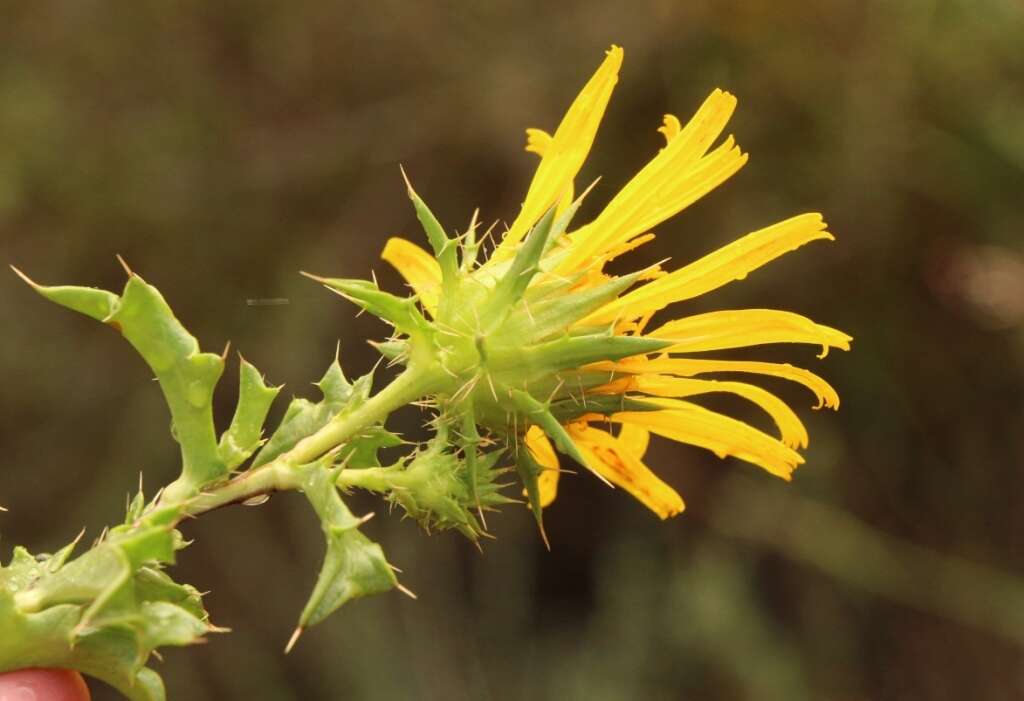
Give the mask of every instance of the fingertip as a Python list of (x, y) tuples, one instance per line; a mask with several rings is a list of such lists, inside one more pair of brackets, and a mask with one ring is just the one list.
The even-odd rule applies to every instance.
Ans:
[(0, 674), (0, 701), (90, 701), (91, 697), (83, 677), (77, 671), (65, 669), (43, 669), (31, 668)]

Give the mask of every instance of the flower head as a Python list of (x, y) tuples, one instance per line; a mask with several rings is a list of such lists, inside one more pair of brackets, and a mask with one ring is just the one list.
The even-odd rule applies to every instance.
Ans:
[[(653, 229), (711, 191), (743, 166), (747, 158), (730, 135), (716, 145), (737, 103), (731, 94), (715, 89), (685, 125), (668, 114), (659, 129), (667, 143), (589, 223), (572, 228), (581, 197), (574, 200), (574, 182), (591, 147), (618, 76), (624, 52), (614, 45), (552, 134), (528, 128), (526, 149), (541, 157), (519, 213), (485, 261), (478, 260), (488, 236), (479, 236), (476, 217), (461, 236), (449, 236), (410, 185), (409, 191), (433, 253), (401, 238), (389, 239), (381, 255), (409, 282), (415, 296), (399, 299), (364, 281), (321, 279), (324, 283), (395, 326), (395, 336), (377, 347), (394, 362), (434, 370), (424, 392), (436, 405), (439, 425), (450, 426), (454, 440), (467, 457), (481, 450), (509, 450), (536, 515), (556, 497), (560, 452), (610, 484), (623, 488), (664, 519), (684, 509), (682, 498), (642, 462), (651, 434), (705, 448), (721, 457), (735, 456), (787, 480), (803, 459), (797, 450), (808, 445), (807, 431), (795, 412), (777, 396), (750, 382), (713, 377), (740, 374), (778, 377), (804, 385), (818, 397), (818, 407), (838, 408), (838, 393), (819, 375), (787, 364), (721, 359), (692, 354), (777, 343), (803, 343), (847, 350), (851, 337), (791, 312), (768, 309), (727, 310), (681, 317), (649, 329), (652, 316), (669, 306), (710, 292), (813, 240), (833, 240), (820, 214), (802, 214), (751, 233), (683, 267), (669, 271), (656, 264), (620, 277), (604, 271), (609, 261), (654, 239)], [(775, 424), (774, 436), (693, 401), (710, 393), (731, 393), (759, 406)]]

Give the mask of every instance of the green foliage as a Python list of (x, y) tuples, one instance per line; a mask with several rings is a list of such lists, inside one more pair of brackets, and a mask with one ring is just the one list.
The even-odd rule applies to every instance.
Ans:
[(302, 490), (320, 519), (327, 546), (326, 556), (313, 591), (300, 616), (299, 628), (319, 623), (345, 603), (356, 598), (389, 590), (397, 585), (393, 569), (387, 562), (380, 546), (372, 542), (357, 529), (365, 519), (355, 517), (340, 498), (336, 485), (337, 474), (342, 468), (330, 468), (329, 461), (316, 463), (303, 468)]
[(69, 286), (47, 287), (31, 283), (35, 290), (52, 301), (101, 321), (118, 330), (139, 353), (156, 375), (171, 413), (174, 437), (181, 446), (182, 460), (182, 476), (170, 489), (184, 495), (194, 494), (206, 485), (224, 478), (229, 473), (229, 466), (222, 457), (215, 431), (212, 412), (212, 394), (224, 368), (224, 359), (218, 355), (200, 352), (198, 341), (179, 322), (158, 290), (136, 275), (131, 273), (121, 296), (94, 288)]
[(144, 665), (157, 647), (186, 645), (200, 641), (205, 634), (221, 630), (209, 624), (199, 593), (192, 587), (174, 582), (162, 569), (174, 561), (174, 553), (183, 547), (182, 537), (171, 525), (180, 513), (177, 508), (156, 509), (140, 522), (134, 521), (111, 529), (96, 545), (75, 559), (68, 560), (77, 540), (54, 554), (31, 555), (25, 548), (17, 547), (10, 562), (0, 570), (0, 670), (28, 667), (72, 667), (107, 682), (135, 701), (159, 701), (165, 697), (160, 676)]
[(218, 445), (218, 455), (229, 470), (233, 470), (253, 454), (260, 447), (264, 421), (271, 406), (281, 387), (267, 387), (261, 375), (256, 368), (241, 358), (240, 367), (239, 398), (235, 413), (229, 428), (221, 435)]
[(455, 282), (458, 269), (456, 257), (457, 247), (457, 242), (448, 236), (434, 214), (414, 190), (406, 177), (407, 193), (412, 201), (419, 221), (422, 226), (441, 269), (442, 277), (442, 284), (446, 291), (450, 292)]
[(429, 329), (429, 324), (417, 308), (417, 300), (413, 297), (400, 297), (380, 290), (376, 282), (354, 279), (325, 278), (309, 275), (307, 275), (377, 317), (394, 326), (397, 331), (415, 337), (422, 337)]
[[(485, 321), (485, 332), (492, 331), (505, 320), (515, 304), (521, 300), (535, 274), (540, 271), (539, 262), (549, 242), (565, 231), (552, 230), (555, 220), (555, 209), (551, 208), (530, 231), (524, 243), (519, 249), (511, 264), (497, 283), (482, 308), (480, 315)], [(563, 220), (567, 226), (568, 221)]]
[[(23, 548), (16, 548), (11, 562), (0, 570), (0, 672), (30, 666), (73, 668), (106, 681), (135, 701), (156, 701), (164, 698), (163, 683), (145, 663), (160, 646), (192, 644), (218, 629), (210, 625), (196, 588), (174, 582), (163, 570), (185, 543), (176, 526), (185, 517), (233, 501), (250, 500), (275, 489), (302, 489), (320, 520), (327, 544), (326, 559), (311, 597), (300, 618), (300, 628), (318, 623), (349, 600), (394, 588), (398, 583), (379, 546), (358, 531), (359, 523), (340, 499), (335, 482), (340, 469), (379, 468), (377, 450), (403, 443), (374, 419), (354, 415), (369, 408), (372, 373), (349, 383), (336, 357), (317, 384), (322, 400), (293, 399), (281, 423), (266, 442), (263, 438), (264, 421), (280, 388), (268, 387), (258, 369), (240, 358), (239, 398), (229, 427), (217, 438), (212, 415), (212, 395), (224, 367), (224, 357), (200, 352), (197, 340), (183, 327), (157, 289), (131, 273), (122, 295), (85, 287), (44, 287), (27, 280), (42, 296), (114, 327), (132, 344), (155, 373), (172, 416), (172, 432), (182, 449), (182, 475), (147, 504), (141, 490), (127, 505), (124, 523), (109, 530), (85, 554), (69, 560), (75, 542), (52, 555), (33, 556)], [(357, 424), (316, 461), (302, 462), (304, 440), (351, 420)]]
[(546, 545), (550, 547), (544, 527), (542, 509), (540, 498), (538, 479), (544, 468), (534, 459), (529, 449), (524, 446), (517, 451), (516, 458), (516, 467), (517, 473), (524, 487), (528, 501), (529, 506)]
[[(272, 461), (294, 447), (302, 439), (313, 434), (333, 420), (340, 420), (356, 409), (364, 405), (369, 396), (373, 378), (372, 372), (359, 378), (352, 383), (347, 380), (336, 357), (320, 381), (315, 384), (322, 394), (321, 401), (314, 403), (302, 398), (296, 398), (292, 400), (279, 426), (253, 460), (252, 467), (258, 467)], [(340, 459), (353, 467), (368, 467), (377, 465), (377, 449), (401, 445), (401, 439), (378, 425), (374, 424), (363, 428), (358, 435), (350, 439), (340, 452)]]

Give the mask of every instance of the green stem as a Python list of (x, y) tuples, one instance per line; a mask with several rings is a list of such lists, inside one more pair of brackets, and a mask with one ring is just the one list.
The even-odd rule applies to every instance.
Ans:
[[(369, 426), (385, 419), (391, 412), (420, 398), (432, 390), (440, 378), (437, 371), (410, 367), (386, 387), (352, 412), (340, 414), (318, 431), (299, 441), (292, 449), (266, 464), (245, 473), (227, 482), (209, 489), (186, 501), (184, 517), (193, 517), (228, 504), (242, 502), (259, 495), (299, 488), (299, 472), (294, 468), (312, 461), (340, 445)], [(370, 470), (360, 470), (369, 474)]]
[(366, 468), (354, 470), (343, 470), (338, 476), (337, 485), (343, 488), (358, 488), (373, 492), (383, 493), (393, 488), (403, 471), (393, 466), (389, 467)]
[(276, 460), (237, 477), (212, 489), (203, 492), (189, 500), (185, 505), (184, 517), (195, 517), (201, 514), (229, 504), (243, 502), (251, 498), (276, 491), (284, 491), (298, 488), (298, 474), (285, 463)]
[(410, 366), (390, 384), (351, 413), (340, 415), (318, 431), (302, 439), (289, 451), (279, 458), (295, 465), (307, 463), (340, 445), (365, 428), (384, 419), (393, 411), (419, 399), (433, 390), (442, 376), (439, 370)]

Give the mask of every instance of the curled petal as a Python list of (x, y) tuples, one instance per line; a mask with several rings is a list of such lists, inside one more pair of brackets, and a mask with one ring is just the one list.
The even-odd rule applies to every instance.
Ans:
[(805, 461), (798, 453), (778, 440), (740, 421), (685, 401), (674, 401), (671, 407), (663, 410), (642, 412), (622, 412), (611, 415), (611, 421), (638, 425), (669, 439), (705, 448), (713, 452), (720, 457), (732, 456), (762, 467), (769, 472), (784, 479), (789, 480), (794, 469)]
[(790, 312), (766, 309), (744, 309), (711, 312), (668, 322), (648, 334), (647, 337), (674, 341), (674, 345), (668, 348), (666, 352), (695, 352), (743, 347), (777, 343), (803, 343), (821, 345), (823, 350), (819, 357), (824, 357), (831, 347), (849, 350), (852, 338), (839, 330), (818, 324), (807, 318)]
[(663, 519), (680, 514), (685, 508), (683, 500), (675, 490), (661, 480), (620, 440), (605, 431), (593, 428), (583, 423), (570, 425), (569, 429), (577, 444), (595, 470), (609, 481), (624, 489)]
[[(786, 403), (771, 393), (755, 385), (739, 382), (679, 378), (655, 375), (642, 375), (636, 378), (636, 387), (638, 391), (659, 397), (679, 398), (718, 392), (724, 392), (737, 395), (757, 405), (769, 415), (780, 431), (780, 438), (785, 445), (794, 448), (806, 448), (809, 441), (807, 430), (799, 418)], [(665, 400), (655, 400), (661, 405), (670, 407), (675, 403)]]
[(688, 358), (676, 358), (662, 356), (655, 358), (633, 358), (617, 363), (595, 364), (594, 369), (602, 370), (621, 371), (632, 373), (658, 373), (688, 377), (710, 373), (749, 373), (776, 377), (801, 384), (813, 392), (819, 401), (815, 408), (824, 408), (838, 409), (840, 401), (838, 393), (826, 380), (814, 373), (787, 363), (780, 363), (734, 360), (723, 360)]

